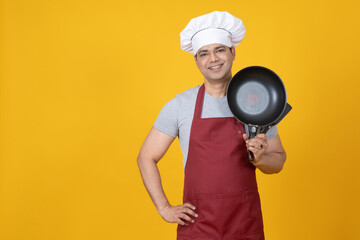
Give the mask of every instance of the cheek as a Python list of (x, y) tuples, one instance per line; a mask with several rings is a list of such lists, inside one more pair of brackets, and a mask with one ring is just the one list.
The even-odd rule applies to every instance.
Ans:
[(197, 63), (197, 67), (200, 69), (205, 69), (206, 67), (205, 68), (206, 64), (204, 62), (198, 61)]

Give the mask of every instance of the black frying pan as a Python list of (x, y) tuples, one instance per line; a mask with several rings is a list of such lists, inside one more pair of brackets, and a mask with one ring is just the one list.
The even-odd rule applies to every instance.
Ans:
[[(259, 133), (265, 133), (273, 126), (279, 123), (287, 114), (292, 108), (287, 102), (287, 97), (285, 87), (279, 76), (271, 70), (267, 68), (259, 66), (251, 66), (241, 70), (234, 75), (229, 84), (227, 91), (227, 99), (230, 110), (239, 121), (249, 126), (249, 138), (253, 138)], [(249, 160), (253, 162), (254, 158), (253, 153), (249, 150)]]

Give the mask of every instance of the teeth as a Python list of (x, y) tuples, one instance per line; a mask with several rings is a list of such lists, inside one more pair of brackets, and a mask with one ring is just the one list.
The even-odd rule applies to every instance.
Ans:
[(216, 69), (221, 67), (223, 65), (217, 65), (219, 66), (210, 67), (210, 69)]

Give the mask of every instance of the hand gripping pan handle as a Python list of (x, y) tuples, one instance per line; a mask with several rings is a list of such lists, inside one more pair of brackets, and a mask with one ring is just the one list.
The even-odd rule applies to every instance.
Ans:
[[(253, 138), (257, 135), (258, 131), (260, 128), (256, 126), (249, 125), (249, 139)], [(249, 149), (248, 151), (248, 156), (250, 161), (253, 161), (255, 158), (253, 152), (252, 153)]]
[[(249, 139), (254, 138), (259, 133), (264, 133), (273, 126), (280, 122), (291, 109), (291, 106), (287, 104), (286, 90), (282, 81), (278, 75), (270, 69), (260, 66), (251, 66), (243, 69), (236, 73), (231, 80), (228, 86), (227, 93), (227, 98), (229, 107), (236, 119), (249, 126)], [(250, 162), (254, 160), (253, 154), (249, 152), (249, 156)]]
[[(275, 121), (275, 122), (269, 125), (265, 126), (259, 126), (249, 125), (249, 139), (253, 138), (259, 133), (261, 133), (266, 134), (269, 129), (273, 126), (278, 124), (290, 111), (292, 108), (290, 104), (286, 103), (286, 104), (285, 108), (283, 112)], [(248, 156), (250, 161), (253, 161), (254, 159), (254, 154), (250, 151), (248, 151)]]

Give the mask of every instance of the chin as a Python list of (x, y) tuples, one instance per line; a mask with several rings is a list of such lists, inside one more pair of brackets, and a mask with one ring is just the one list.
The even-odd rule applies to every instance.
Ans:
[(208, 80), (213, 81), (219, 82), (226, 81), (230, 79), (231, 79), (231, 74), (223, 74), (216, 76), (212, 75), (207, 77)]

